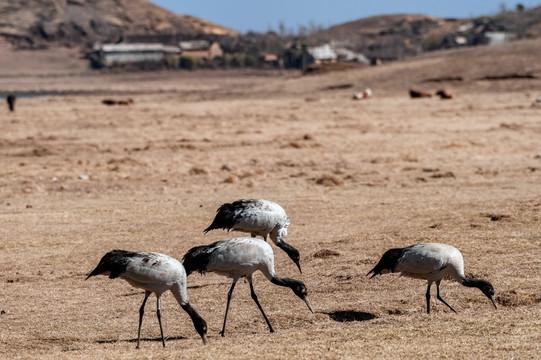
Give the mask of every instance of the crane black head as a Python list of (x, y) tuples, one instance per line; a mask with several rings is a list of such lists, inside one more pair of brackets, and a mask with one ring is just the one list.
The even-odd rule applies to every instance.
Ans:
[(495, 308), (497, 310), (497, 306), (494, 297), (495, 292), (493, 287), (491, 283), (485, 280), (479, 280), (482, 285), (482, 286), (478, 288), (490, 299)]
[(289, 278), (283, 278), (275, 277), (270, 281), (277, 285), (288, 287), (300, 298), (305, 302), (311, 312), (314, 313), (310, 303), (307, 296), (308, 292), (305, 284), (301, 281)]
[(202, 339), (203, 343), (207, 345), (207, 341), (206, 336), (208, 328), (207, 329), (207, 324), (205, 320), (199, 316), (194, 318), (193, 319), (194, 327)]
[(195, 328), (198, 333), (201, 337), (204, 344), (207, 344), (206, 333), (207, 335), (207, 330), (208, 330), (206, 321), (201, 317), (193, 307), (192, 307), (188, 302), (180, 306), (189, 314), (191, 318)]
[(463, 281), (462, 285), (469, 287), (476, 287), (480, 289), (483, 293), (486, 296), (490, 299), (495, 308), (496, 309), (497, 309), (497, 305), (494, 296), (495, 292), (493, 287), (491, 283), (485, 280), (479, 279), (467, 279)]

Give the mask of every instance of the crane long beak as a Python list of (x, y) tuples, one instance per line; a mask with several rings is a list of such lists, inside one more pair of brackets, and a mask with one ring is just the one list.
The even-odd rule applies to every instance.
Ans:
[(205, 346), (207, 344), (207, 340), (206, 335), (202, 334), (204, 335), (201, 335), (202, 340)]
[(497, 306), (496, 302), (494, 298), (494, 296), (491, 296), (489, 297), (496, 310), (497, 310)]
[(307, 297), (304, 297), (303, 300), (306, 304), (311, 312), (314, 313), (314, 312), (309, 301)]
[(302, 274), (302, 271), (301, 266), (299, 261), (297, 261), (295, 262), (301, 274)]

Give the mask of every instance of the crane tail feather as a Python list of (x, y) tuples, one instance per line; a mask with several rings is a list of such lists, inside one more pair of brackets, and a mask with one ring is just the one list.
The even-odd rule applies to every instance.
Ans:
[(367, 273), (366, 276), (372, 274), (370, 279), (375, 277), (377, 275), (381, 275), (387, 272), (394, 272), (395, 268), (400, 261), (401, 258), (404, 254), (410, 247), (405, 248), (396, 248), (387, 250), (383, 255), (379, 261), (374, 268)]
[(237, 221), (235, 215), (240, 208), (238, 201), (233, 203), (226, 203), (220, 206), (217, 211), (216, 215), (212, 223), (203, 231), (205, 234), (210, 231), (216, 229), (231, 230), (235, 225)]
[(122, 274), (125, 270), (130, 261), (130, 258), (137, 256), (141, 256), (137, 253), (123, 250), (112, 250), (104, 255), (94, 270), (87, 276), (85, 280), (93, 276), (96, 276), (102, 274), (109, 274), (109, 278), (112, 279), (116, 278)]
[(197, 271), (202, 274), (206, 271), (206, 267), (213, 252), (216, 248), (219, 242), (215, 242), (215, 243), (208, 245), (197, 246), (192, 248), (184, 255), (182, 261), (188, 277), (192, 272)]

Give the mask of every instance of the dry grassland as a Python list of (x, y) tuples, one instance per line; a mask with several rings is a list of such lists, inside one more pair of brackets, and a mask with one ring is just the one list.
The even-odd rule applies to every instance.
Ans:
[[(0, 105), (0, 222), (0, 324), (0, 358), (42, 359), (297, 358), (401, 358), (405, 359), (538, 358), (541, 351), (541, 231), (541, 109), (534, 101), (541, 96), (539, 79), (486, 82), (474, 80), (498, 54), (458, 52), (375, 68), (303, 78), (233, 73), (159, 73), (90, 75), (86, 72), (44, 76), (29, 73), (2, 77), (4, 90), (80, 91), (86, 95), (20, 98), (13, 115)], [(203, 346), (188, 317), (169, 294), (163, 295), (162, 310), (167, 347), (162, 349), (153, 301), (148, 302), (142, 332), (142, 349), (135, 350), (138, 310), (144, 294), (122, 281), (98, 277), (83, 281), (105, 252), (114, 249), (157, 251), (179, 258), (193, 246), (241, 234), (216, 231), (203, 235), (219, 204), (246, 197), (266, 198), (282, 205), (292, 220), (287, 240), (300, 250), (303, 275), (274, 244), (277, 274), (305, 281), (315, 315), (288, 289), (275, 286), (257, 273), (254, 286), (276, 332), (270, 335), (245, 283), (238, 284), (231, 306), (226, 337), (219, 337), (230, 280), (213, 274), (188, 278), (190, 302), (209, 323), (209, 345)], [(431, 315), (425, 314), (425, 282), (388, 274), (371, 280), (365, 276), (386, 249), (426, 241), (448, 243), (462, 250), (467, 274), (492, 281), (499, 305), (497, 312), (480, 292), (446, 280), (442, 285), (442, 296), (459, 311), (455, 314), (434, 299)], [(444, 85), (457, 93), (456, 100), (408, 99), (409, 85), (432, 91)], [(509, 66), (494, 71), (539, 71), (533, 60), (525, 69), (523, 58), (540, 59), (530, 46)], [(462, 69), (465, 81), (451, 84), (420, 83), (421, 79), (454, 74)], [(376, 95), (368, 101), (352, 101), (352, 91), (370, 85)], [(133, 97), (134, 105), (110, 107), (100, 104), (104, 97), (122, 98)], [(340, 89), (342, 83), (353, 83), (353, 88)]]

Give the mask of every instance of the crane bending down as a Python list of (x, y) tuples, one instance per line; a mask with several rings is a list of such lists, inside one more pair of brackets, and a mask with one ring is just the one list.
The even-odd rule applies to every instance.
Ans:
[(233, 291), (238, 280), (243, 277), (250, 283), (251, 296), (261, 312), (271, 333), (275, 331), (272, 326), (259, 302), (253, 286), (252, 275), (257, 270), (261, 271), (267, 279), (276, 285), (290, 288), (300, 298), (305, 302), (312, 314), (313, 310), (307, 297), (307, 290), (305, 284), (301, 281), (288, 278), (281, 278), (276, 275), (274, 268), (274, 255), (271, 247), (267, 242), (253, 238), (232, 238), (213, 243), (209, 245), (198, 246), (189, 250), (183, 257), (183, 263), (188, 277), (194, 270), (202, 273), (207, 272), (213, 272), (234, 279), (228, 294), (226, 309), (221, 335), (225, 337), (226, 320)]
[(386, 251), (378, 263), (367, 275), (372, 274), (371, 278), (383, 274), (391, 272), (400, 272), (402, 275), (414, 278), (423, 279), (428, 281), (428, 286), (426, 294), (427, 313), (430, 313), (430, 289), (433, 282), (437, 284), (437, 298), (454, 312), (457, 311), (440, 296), (440, 284), (442, 279), (446, 276), (450, 276), (465, 287), (477, 287), (489, 298), (496, 309), (497, 307), (494, 297), (494, 289), (491, 283), (486, 280), (467, 278), (464, 273), (464, 264), (462, 255), (459, 250), (452, 246), (438, 243), (421, 243), (403, 248), (397, 248)]
[(290, 220), (281, 206), (271, 201), (259, 199), (243, 199), (229, 203), (225, 203), (218, 208), (217, 213), (211, 225), (204, 230), (204, 234), (215, 229), (233, 230), (250, 233), (252, 237), (261, 236), (267, 241), (267, 236), (270, 235), (271, 240), (289, 256), (297, 266), (302, 274), (300, 263), (300, 255), (298, 250), (283, 240), (287, 233), (287, 229), (290, 224)]
[(207, 324), (204, 319), (193, 309), (188, 300), (186, 284), (186, 273), (182, 264), (177, 260), (164, 254), (151, 252), (135, 252), (120, 250), (113, 250), (104, 255), (95, 269), (85, 279), (101, 274), (108, 275), (111, 280), (119, 277), (127, 281), (130, 285), (145, 290), (145, 296), (139, 311), (139, 322), (137, 344), (138, 349), (140, 344), (141, 327), (145, 304), (151, 293), (155, 293), (157, 298), (157, 315), (161, 333), (162, 343), (165, 348), (165, 342), (161, 320), (161, 296), (165, 291), (170, 290), (177, 301), (191, 318), (195, 328), (201, 337), (205, 345), (206, 343)]

